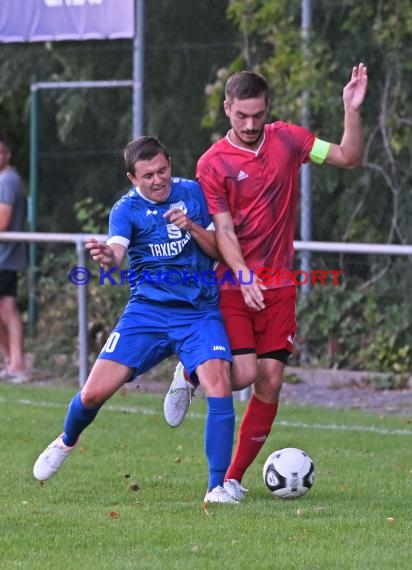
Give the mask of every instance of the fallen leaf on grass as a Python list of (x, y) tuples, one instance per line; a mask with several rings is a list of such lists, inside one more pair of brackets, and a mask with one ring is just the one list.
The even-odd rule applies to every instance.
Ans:
[(303, 535), (294, 535), (290, 537), (290, 540), (295, 541), (300, 541), (305, 540), (306, 537)]
[(388, 523), (392, 524), (396, 522), (396, 519), (393, 517), (387, 517), (386, 520)]
[(208, 509), (208, 504), (207, 502), (203, 502), (203, 510), (206, 516), (211, 516), (211, 514)]
[(127, 490), (130, 492), (135, 492), (139, 490), (140, 488), (138, 484), (136, 483), (132, 483), (128, 486)]
[(109, 516), (114, 519), (118, 519), (120, 515), (118, 514), (120, 513), (116, 512), (113, 511), (109, 513)]

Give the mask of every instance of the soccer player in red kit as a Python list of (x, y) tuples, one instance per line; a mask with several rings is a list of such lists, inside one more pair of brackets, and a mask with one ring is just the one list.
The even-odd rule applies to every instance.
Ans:
[[(256, 457), (268, 436), (276, 416), (284, 368), (292, 349), (296, 326), (295, 319), (296, 288), (292, 280), (294, 252), (293, 246), (299, 190), (299, 171), (302, 164), (309, 161), (351, 169), (361, 165), (364, 147), (360, 111), (367, 89), (367, 69), (362, 63), (353, 68), (351, 78), (343, 91), (344, 115), (344, 132), (340, 145), (321, 140), (305, 128), (279, 121), (266, 125), (269, 108), (269, 91), (266, 79), (257, 73), (245, 71), (232, 75), (226, 83), (224, 109), (232, 127), (226, 136), (213, 145), (198, 161), (197, 176), (205, 194), (209, 211), (214, 221), (217, 243), (223, 258), (216, 270), (221, 292), (220, 306), (223, 314), (233, 356), (231, 375), (232, 388), (238, 391), (253, 384), (253, 394), (240, 426), (236, 449), (225, 479), (225, 489), (237, 500), (242, 500), (246, 491), (241, 484), (244, 473)], [(166, 421), (170, 392), (180, 388), (182, 396), (186, 394), (186, 411), (190, 402), (191, 388), (182, 384), (183, 370), (179, 368), (165, 402)]]

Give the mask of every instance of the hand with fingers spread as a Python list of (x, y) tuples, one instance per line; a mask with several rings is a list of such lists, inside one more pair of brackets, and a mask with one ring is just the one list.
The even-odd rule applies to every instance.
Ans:
[(368, 81), (367, 68), (362, 62), (358, 66), (354, 66), (352, 70), (352, 75), (350, 80), (343, 90), (343, 98), (345, 109), (349, 110), (358, 111), (360, 108), (365, 98), (367, 89)]

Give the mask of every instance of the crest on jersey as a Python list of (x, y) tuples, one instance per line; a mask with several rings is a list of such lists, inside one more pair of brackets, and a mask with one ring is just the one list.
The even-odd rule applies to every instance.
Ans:
[(179, 202), (171, 204), (170, 207), (170, 209), (177, 208), (175, 209), (179, 209), (185, 214), (187, 214), (187, 208), (184, 202), (183, 201), (179, 201)]

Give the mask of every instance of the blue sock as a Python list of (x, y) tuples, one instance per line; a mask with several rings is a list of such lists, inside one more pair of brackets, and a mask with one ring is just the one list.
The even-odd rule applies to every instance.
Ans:
[(68, 409), (64, 424), (64, 432), (62, 438), (64, 444), (71, 447), (76, 443), (81, 433), (95, 418), (101, 406), (95, 407), (86, 407), (81, 400), (81, 394), (79, 391), (73, 398), (68, 408)]
[(235, 415), (232, 396), (228, 397), (207, 397), (208, 411), (205, 429), (205, 449), (209, 467), (209, 482), (208, 486), (209, 490), (217, 486), (223, 485), (225, 475), (231, 460), (234, 435)]

